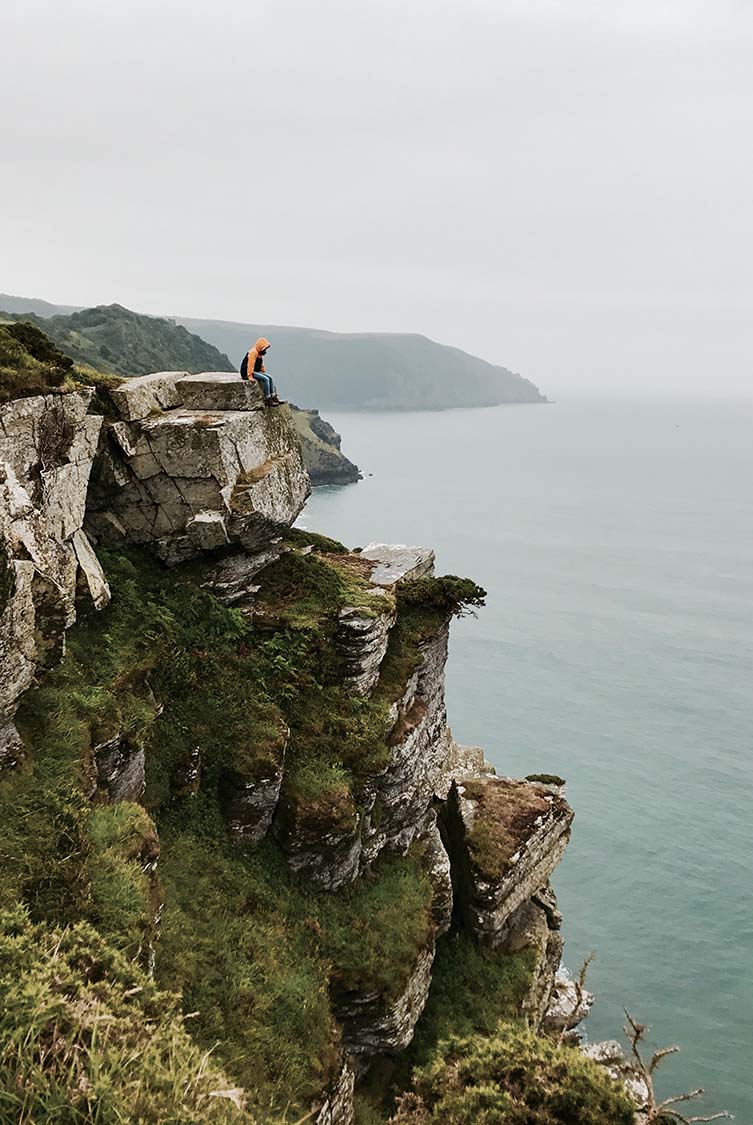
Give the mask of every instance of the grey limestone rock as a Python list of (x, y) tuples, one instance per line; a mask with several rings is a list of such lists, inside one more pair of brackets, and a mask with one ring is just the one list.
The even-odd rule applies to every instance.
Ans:
[[(169, 567), (205, 552), (235, 544), (252, 554), (265, 553), (270, 542), (293, 523), (311, 490), (288, 409), (242, 409), (193, 410), (178, 406), (108, 426), (106, 445), (98, 456), (89, 496), (87, 525), (102, 545), (115, 548), (126, 543), (148, 544)], [(254, 396), (255, 389), (239, 379), (224, 376), (176, 378), (170, 386), (181, 395), (184, 382), (192, 387), (191, 394), (236, 395)]]
[(123, 735), (118, 735), (94, 747), (93, 755), (97, 781), (97, 789), (113, 802), (124, 800), (139, 801), (143, 794), (145, 783), (145, 756), (143, 746)]
[(355, 1074), (351, 1061), (346, 1055), (335, 1081), (325, 1093), (323, 1102), (312, 1119), (315, 1125), (353, 1125), (355, 1118), (354, 1089), (355, 1085)]
[(256, 844), (265, 836), (272, 822), (278, 803), (283, 776), (284, 746), (277, 764), (271, 765), (257, 777), (248, 778), (236, 770), (227, 768), (222, 771), (220, 782), (220, 794), (229, 836), (236, 842)]
[(623, 1049), (616, 1039), (581, 1045), (580, 1049), (584, 1055), (605, 1068), (612, 1078), (621, 1083), (634, 1103), (637, 1111), (636, 1125), (640, 1125), (645, 1116), (642, 1112), (647, 1109), (649, 1101), (649, 1091), (647, 1083), (634, 1064), (627, 1058)]
[(0, 773), (5, 769), (11, 769), (18, 765), (25, 757), (23, 742), (16, 728), (13, 723), (7, 723), (0, 731)]
[(4, 764), (19, 760), (18, 738), (7, 727), (15, 712), (18, 699), (31, 686), (40, 670), (62, 658), (66, 631), (76, 619), (76, 592), (86, 591), (96, 606), (105, 604), (108, 594), (105, 580), (82, 530), (88, 481), (103, 419), (86, 414), (93, 391), (83, 391), (69, 394), (35, 396), (6, 403), (0, 407), (0, 598), (0, 727), (6, 730)]
[(547, 1008), (543, 1017), (543, 1025), (545, 1029), (560, 1032), (573, 1029), (587, 1017), (594, 1000), (593, 994), (584, 988), (580, 988), (567, 969), (561, 965), (557, 969), (550, 994)]
[(120, 416), (127, 422), (135, 421), (146, 418), (153, 413), (180, 405), (180, 397), (175, 388), (176, 383), (188, 374), (185, 372), (158, 372), (128, 379), (110, 393)]
[(403, 695), (393, 706), (389, 758), (386, 768), (374, 781), (365, 812), (363, 866), (371, 864), (383, 848), (405, 853), (415, 838), (426, 830), (429, 813), (453, 743), (448, 727), (444, 695), (444, 673), (447, 656), (449, 621), (422, 644), (419, 665), (406, 685)]
[(443, 801), (447, 799), (453, 781), (461, 782), (463, 778), (477, 778), (485, 776), (496, 776), (495, 767), (486, 758), (483, 748), (463, 746), (453, 741), (451, 745), (440, 777), (435, 788), (435, 796)]
[(79, 589), (86, 594), (96, 609), (103, 609), (110, 601), (110, 589), (98, 559), (84, 531), (80, 529), (73, 534), (72, 542), (80, 568), (78, 578)]
[(352, 882), (358, 876), (361, 853), (361, 838), (362, 820), (349, 793), (335, 791), (305, 804), (282, 798), (275, 823), (277, 836), (291, 869), (331, 891)]
[(337, 635), (335, 642), (341, 664), (343, 683), (359, 695), (365, 696), (370, 693), (378, 681), (382, 662), (386, 653), (391, 629), (395, 622), (396, 613), (394, 600), (385, 592), (385, 611), (370, 617), (357, 607), (346, 607), (340, 610)]
[(199, 374), (185, 376), (177, 382), (176, 390), (185, 409), (201, 411), (235, 411), (266, 410), (263, 393), (258, 382), (254, 380), (242, 380), (238, 373), (220, 372), (208, 372)]
[(362, 557), (378, 563), (371, 576), (371, 580), (375, 585), (391, 586), (401, 581), (425, 576), (432, 574), (435, 558), (434, 550), (424, 547), (370, 543), (361, 553)]
[(440, 937), (448, 931), (451, 925), (453, 905), (453, 893), (450, 858), (444, 846), (435, 815), (423, 838), (424, 850), (424, 862), (434, 889), (432, 905), (432, 915), (436, 928), (436, 937)]
[(241, 550), (236, 550), (207, 565), (204, 570), (202, 585), (223, 603), (230, 605), (252, 599), (259, 587), (254, 580), (263, 569), (280, 558), (283, 552), (282, 540), (278, 537), (269, 541), (267, 548), (250, 555)]

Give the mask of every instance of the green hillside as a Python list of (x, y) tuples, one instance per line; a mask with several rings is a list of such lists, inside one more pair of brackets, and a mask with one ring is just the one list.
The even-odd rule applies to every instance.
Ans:
[(76, 361), (104, 371), (133, 376), (161, 370), (183, 370), (191, 372), (230, 370), (234, 367), (227, 357), (210, 344), (169, 319), (153, 317), (131, 311), (117, 304), (78, 311), (68, 315), (42, 316), (18, 312), (13, 315), (38, 324), (59, 348)]
[(281, 392), (303, 405), (332, 410), (374, 409), (385, 410), (420, 410), (546, 401), (536, 386), (519, 375), (456, 348), (440, 344), (421, 335), (376, 333), (342, 334), (312, 329), (179, 318), (179, 322), (228, 354), (235, 367), (258, 336), (266, 336), (272, 343), (266, 367), (280, 383)]

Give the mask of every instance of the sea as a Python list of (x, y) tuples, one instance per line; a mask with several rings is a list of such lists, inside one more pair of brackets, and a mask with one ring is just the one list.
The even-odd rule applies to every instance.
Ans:
[(566, 962), (574, 972), (589, 952), (596, 953), (587, 980), (597, 999), (584, 1029), (589, 1039), (620, 1038), (626, 1010), (649, 1027), (653, 1046), (680, 1045), (681, 1053), (663, 1064), (657, 1085), (664, 1096), (703, 1086), (707, 1093), (688, 1114), (729, 1109), (743, 1125), (753, 1122), (753, 401), (658, 399), (588, 400), (441, 412), (330, 414), (347, 454), (360, 465), (365, 478), (356, 485), (316, 489), (299, 523), (358, 547), (374, 542), (432, 545), (437, 555), (437, 572), (470, 576), (488, 590), (487, 607), (453, 626), (447, 682), (448, 711), (457, 742), (483, 746), (499, 773), (514, 777), (542, 771), (564, 776), (576, 814), (571, 845), (553, 880), (565, 918)]

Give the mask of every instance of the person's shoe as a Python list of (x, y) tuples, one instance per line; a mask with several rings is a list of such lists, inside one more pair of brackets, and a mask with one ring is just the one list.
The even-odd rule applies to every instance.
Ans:
[(276, 394), (271, 398), (270, 403), (273, 406), (280, 406), (286, 404), (286, 400), (280, 400)]

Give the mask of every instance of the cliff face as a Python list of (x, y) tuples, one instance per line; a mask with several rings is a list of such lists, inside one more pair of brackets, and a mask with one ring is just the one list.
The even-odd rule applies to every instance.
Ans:
[(88, 482), (103, 420), (87, 414), (91, 392), (18, 399), (3, 406), (0, 412), (0, 554), (2, 613), (0, 624), (0, 767), (16, 764), (24, 752), (12, 721), (19, 698), (43, 671), (62, 657), (65, 631), (76, 620), (77, 604), (87, 601), (102, 609), (109, 597), (107, 583), (83, 528)]
[[(170, 371), (130, 381), (112, 393), (116, 418), (88, 414), (89, 394), (37, 396), (0, 409), (0, 530), (3, 570), (1, 768), (8, 855), (28, 850), (29, 861), (0, 884), (0, 906), (21, 904), (40, 925), (88, 918), (103, 938), (134, 957), (197, 1014), (188, 1030), (229, 1069), (228, 1086), (263, 1122), (290, 1105), (323, 1125), (354, 1121), (354, 1082), (378, 1055), (400, 1056), (410, 1044), (430, 994), (437, 961), (466, 940), (494, 979), (514, 979), (503, 998), (507, 1015), (525, 1015), (533, 1027), (578, 1022), (557, 978), (562, 944), (550, 877), (568, 841), (572, 814), (561, 791), (545, 783), (498, 778), (481, 751), (457, 746), (447, 725), (444, 678), (451, 615), (481, 592), (464, 580), (433, 578), (433, 555), (427, 549), (374, 545), (356, 554), (329, 540), (290, 531), (309, 489), (289, 412), (264, 408), (256, 387), (220, 373), (192, 376)], [(26, 826), (62, 816), (73, 819), (62, 834), (38, 839)], [(21, 735), (12, 723), (21, 699)]]
[(305, 410), (291, 405), (291, 413), (302, 448), (305, 466), (313, 485), (340, 484), (354, 483), (362, 477), (359, 468), (344, 455), (341, 449), (341, 438), (329, 422), (322, 418), (317, 410)]

